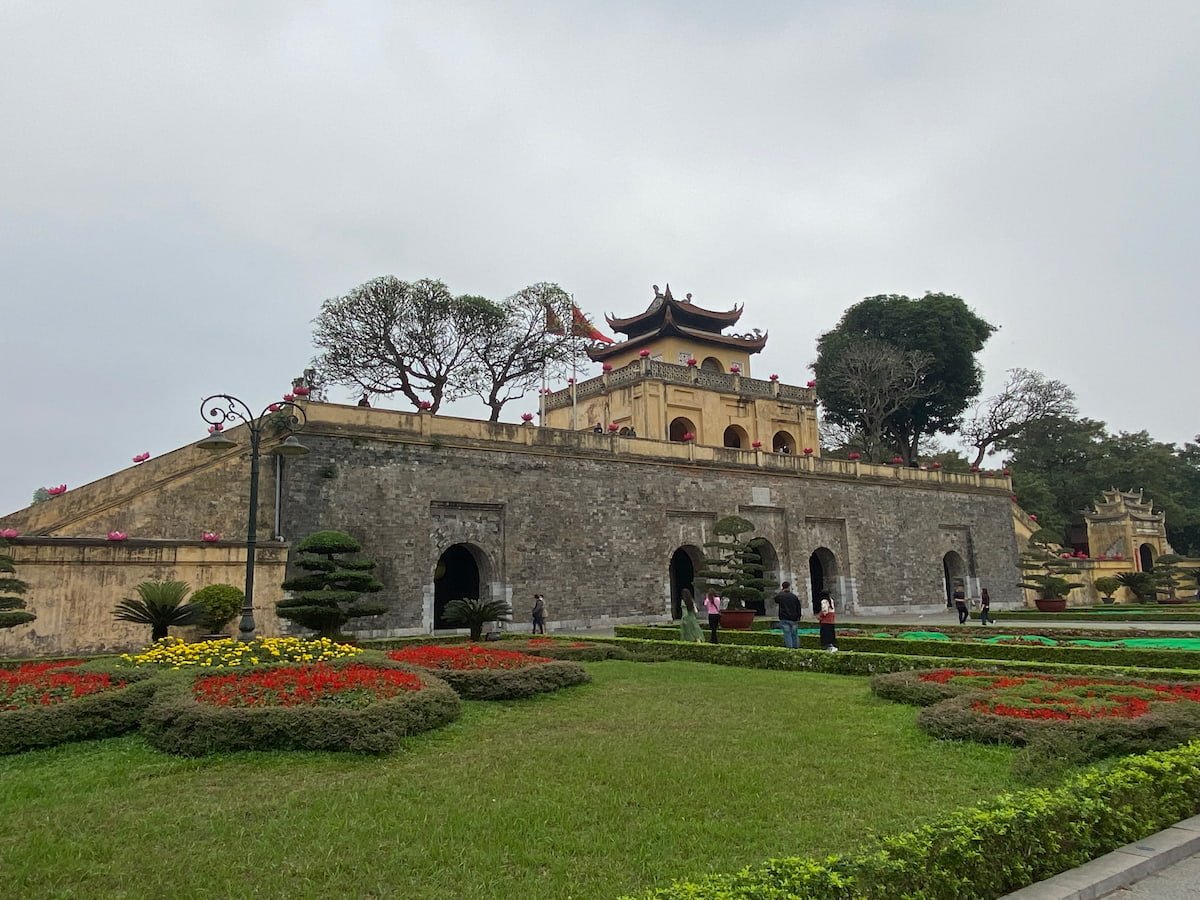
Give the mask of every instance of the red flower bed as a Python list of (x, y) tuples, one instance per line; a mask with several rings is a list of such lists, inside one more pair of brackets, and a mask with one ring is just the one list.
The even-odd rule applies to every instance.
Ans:
[(113, 681), (108, 674), (85, 673), (59, 670), (80, 664), (80, 660), (24, 664), (15, 669), (0, 669), (0, 711), (15, 710), (38, 706), (51, 706), (87, 695), (125, 687), (126, 681)]
[(221, 707), (308, 706), (314, 705), (362, 708), (378, 700), (393, 697), (406, 691), (420, 690), (424, 684), (418, 675), (395, 669), (379, 668), (361, 664), (336, 667), (322, 664), (272, 669), (254, 672), (211, 676), (198, 679), (193, 683), (193, 694), (200, 703)]
[(543, 648), (555, 646), (574, 648), (580, 648), (592, 646), (586, 642), (578, 641), (567, 643), (548, 638), (531, 638), (527, 640), (527, 645), (532, 648)]
[(418, 646), (392, 651), (388, 654), (391, 659), (425, 668), (460, 671), (486, 669), (514, 669), (552, 661), (548, 658), (517, 652), (484, 648), (474, 644), (467, 645), (441, 646), (436, 645)]

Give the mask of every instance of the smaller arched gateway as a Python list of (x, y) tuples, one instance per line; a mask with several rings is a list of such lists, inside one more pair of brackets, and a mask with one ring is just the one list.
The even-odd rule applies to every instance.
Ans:
[(696, 598), (695, 574), (702, 569), (704, 562), (703, 554), (700, 548), (694, 545), (683, 545), (673, 552), (669, 566), (671, 616), (676, 620), (682, 617), (682, 593), (684, 589), (690, 590), (695, 601)]
[(729, 448), (750, 449), (750, 444), (749, 437), (745, 429), (738, 425), (730, 425), (725, 430), (723, 436), (723, 446)]
[(970, 593), (968, 578), (969, 573), (966, 565), (959, 553), (951, 551), (945, 554), (943, 559), (944, 592), (946, 605), (949, 609), (953, 604), (953, 593), (955, 589), (961, 587), (965, 592)]
[(696, 433), (696, 426), (691, 420), (685, 417), (677, 417), (671, 421), (669, 428), (669, 440), (677, 442), (681, 442), (687, 440), (686, 435), (690, 434), (694, 437)]
[(490, 568), (486, 555), (480, 548), (468, 543), (458, 543), (448, 547), (440, 556), (434, 571), (433, 630), (459, 628), (457, 624), (447, 622), (444, 617), (445, 607), (450, 600), (462, 598), (491, 599)]
[(818, 598), (823, 591), (829, 591), (836, 605), (840, 602), (844, 609), (848, 598), (838, 596), (840, 589), (839, 568), (835, 554), (827, 547), (821, 547), (812, 553), (809, 559), (809, 598), (815, 613), (819, 610)]
[(772, 448), (775, 453), (794, 453), (797, 445), (794, 437), (790, 432), (781, 430), (776, 432), (772, 439)]

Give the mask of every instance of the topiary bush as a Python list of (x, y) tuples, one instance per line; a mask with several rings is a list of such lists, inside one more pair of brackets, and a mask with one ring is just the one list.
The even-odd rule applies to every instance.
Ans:
[(361, 552), (361, 546), (357, 540), (343, 532), (328, 530), (314, 533), (303, 539), (296, 548), (301, 555), (295, 562), (296, 566), (307, 573), (287, 580), (281, 586), (296, 595), (276, 602), (277, 616), (313, 630), (321, 637), (336, 638), (342, 626), (351, 619), (379, 615), (387, 611), (387, 604), (360, 600), (362, 594), (380, 592), (384, 586), (370, 574), (376, 565), (375, 561), (342, 559), (345, 555)]
[(245, 601), (245, 595), (242, 589), (230, 584), (218, 583), (201, 588), (192, 595), (191, 602), (201, 607), (203, 611), (202, 627), (209, 633), (221, 633), (225, 627), (242, 609)]
[(428, 645), (390, 651), (389, 658), (433, 671), (447, 682), (465, 700), (499, 700), (520, 699), (570, 686), (589, 682), (592, 678), (585, 668), (577, 662), (550, 659), (474, 645), (443, 646)]
[[(261, 703), (251, 706), (220, 705), (197, 697), (197, 686), (215, 684), (214, 691), (226, 686), (237, 692), (239, 677), (259, 688), (264, 683), (277, 689), (292, 670), (279, 667), (234, 673), (176, 674), (158, 691), (145, 713), (142, 730), (149, 744), (165, 752), (186, 756), (245, 750), (312, 750), (383, 754), (397, 750), (405, 737), (445, 725), (461, 715), (460, 697), (445, 683), (427, 671), (414, 674), (422, 685), (416, 690), (406, 689), (380, 700), (362, 696), (362, 690), (347, 688), (327, 700), (279, 705)], [(319, 664), (321, 669), (334, 670), (358, 667), (412, 675), (413, 669), (384, 660), (367, 667), (355, 660)], [(328, 676), (320, 671), (317, 682)]]
[(26, 593), (28, 584), (15, 576), (16, 569), (13, 557), (9, 554), (2, 552), (10, 546), (6, 538), (0, 537), (0, 628), (10, 628), (36, 620), (36, 615), (28, 612), (22, 595)]
[(609, 659), (630, 659), (630, 654), (619, 646), (562, 639), (540, 638), (509, 639), (489, 644), (491, 648), (534, 655), (550, 659), (571, 660), (579, 662), (594, 662)]

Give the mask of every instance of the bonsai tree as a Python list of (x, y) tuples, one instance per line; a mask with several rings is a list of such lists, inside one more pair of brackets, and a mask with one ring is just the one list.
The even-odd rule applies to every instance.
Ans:
[(1162, 589), (1155, 593), (1166, 593), (1168, 600), (1174, 602), (1177, 598), (1177, 591), (1186, 576), (1186, 571), (1180, 564), (1188, 560), (1180, 554), (1162, 554), (1155, 560), (1152, 574), (1156, 587)]
[(245, 595), (242, 589), (230, 584), (219, 583), (210, 585), (200, 589), (192, 595), (191, 602), (203, 608), (202, 626), (209, 634), (222, 632), (225, 627), (238, 613), (244, 605)]
[(1075, 589), (1084, 586), (1079, 582), (1071, 582), (1067, 576), (1079, 573), (1076, 565), (1055, 553), (1051, 541), (1053, 537), (1039, 530), (1031, 536), (1027, 549), (1021, 556), (1019, 566), (1022, 572), (1022, 580), (1018, 586), (1037, 592), (1039, 598), (1045, 600), (1064, 599)]
[(35, 620), (37, 615), (25, 611), (25, 603), (21, 595), (27, 592), (27, 583), (15, 577), (15, 564), (12, 556), (4, 552), (9, 546), (8, 541), (0, 537), (0, 628), (9, 628)]
[(387, 603), (360, 601), (361, 594), (380, 592), (384, 586), (370, 574), (376, 566), (375, 561), (345, 559), (340, 557), (362, 551), (359, 542), (349, 535), (338, 531), (327, 530), (317, 532), (303, 539), (296, 549), (301, 555), (294, 564), (307, 573), (285, 581), (281, 586), (295, 595), (276, 603), (277, 614), (315, 632), (321, 637), (337, 638), (342, 626), (351, 619), (379, 615), (387, 611)]
[(1153, 601), (1156, 595), (1156, 581), (1152, 574), (1145, 572), (1123, 572), (1115, 576), (1121, 585), (1129, 589), (1138, 602), (1148, 602)]
[(469, 628), (471, 641), (480, 641), (484, 624), (493, 621), (511, 621), (512, 609), (507, 602), (496, 600), (485, 600), (474, 598), (460, 598), (449, 601), (446, 605), (443, 615), (446, 620), (453, 623), (465, 625)]
[(1109, 576), (1102, 576), (1094, 580), (1094, 585), (1097, 591), (1101, 593), (1105, 603), (1114, 603), (1113, 594), (1122, 587), (1121, 581), (1117, 577)]
[(713, 540), (703, 544), (712, 551), (712, 556), (704, 558), (706, 567), (695, 575), (704, 583), (704, 589), (712, 585), (723, 598), (728, 600), (727, 609), (744, 609), (747, 602), (762, 600), (766, 593), (767, 583), (763, 576), (764, 569), (761, 556), (748, 541), (742, 540), (741, 536), (755, 530), (754, 524), (739, 516), (731, 515), (718, 520), (713, 527)]
[(187, 583), (176, 581), (163, 582), (144, 582), (136, 586), (137, 599), (125, 598), (114, 610), (114, 617), (119, 620), (150, 625), (152, 630), (151, 640), (156, 641), (167, 637), (169, 627), (200, 624), (203, 617), (203, 608), (197, 604), (183, 602), (190, 589)]

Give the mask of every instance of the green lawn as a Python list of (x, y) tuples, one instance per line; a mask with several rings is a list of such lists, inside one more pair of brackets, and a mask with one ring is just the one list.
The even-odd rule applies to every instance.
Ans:
[(865, 679), (731, 668), (680, 662), (648, 664), (609, 661), (590, 665), (595, 683), (531, 701), (497, 704), (469, 703), (458, 724), (412, 741), (408, 750), (387, 759), (311, 753), (248, 753), (185, 761), (150, 750), (137, 736), (0, 758), (0, 870), (4, 896), (101, 898), (402, 897), (423, 900), (612, 898), (710, 871), (728, 871), (772, 856), (824, 854), (848, 849), (872, 832), (900, 831), (934, 814), (1018, 788), (1009, 775), (1010, 749), (934, 742), (916, 730), (914, 709), (873, 699)]

